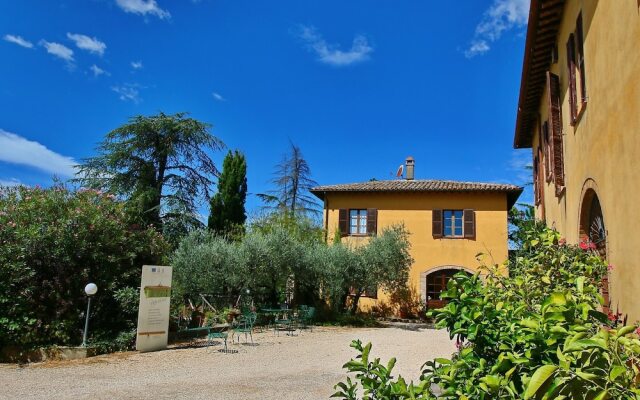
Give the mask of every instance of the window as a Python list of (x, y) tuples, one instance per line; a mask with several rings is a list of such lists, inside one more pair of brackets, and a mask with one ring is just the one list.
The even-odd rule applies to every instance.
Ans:
[(367, 235), (367, 209), (351, 209), (350, 212), (350, 218), (349, 235)]
[(568, 70), (569, 92), (570, 120), (570, 124), (573, 125), (577, 122), (577, 101), (576, 78), (576, 67), (575, 44), (574, 33), (570, 34), (566, 45), (567, 49), (567, 66)]
[(548, 121), (545, 121), (542, 126), (542, 130), (544, 153), (544, 168), (547, 182), (551, 181), (553, 177), (552, 160), (553, 155), (552, 148), (552, 143), (549, 134), (549, 125)]
[(446, 299), (441, 299), (442, 292), (447, 289), (447, 284), (452, 277), (456, 274), (465, 271), (457, 269), (444, 269), (428, 274), (426, 278), (426, 295), (427, 307), (430, 309), (440, 308), (445, 306), (447, 302)]
[(580, 97), (583, 106), (587, 101), (586, 81), (585, 70), (584, 44), (583, 25), (582, 14), (580, 13), (577, 19), (576, 24), (576, 44), (577, 64), (578, 72), (580, 79)]
[(540, 175), (539, 166), (540, 160), (537, 154), (534, 158), (533, 166), (534, 188), (534, 199), (535, 205), (539, 205), (541, 200), (540, 191), (541, 182)]
[(564, 172), (563, 149), (562, 118), (562, 111), (560, 95), (560, 81), (558, 76), (547, 70), (547, 101), (549, 109), (548, 113), (549, 117), (549, 124), (548, 122), (549, 131), (548, 135), (550, 140), (552, 157), (551, 162), (553, 174), (553, 178), (556, 190), (556, 196), (559, 197), (564, 194)]
[(463, 237), (463, 210), (444, 210), (444, 230), (443, 235), (446, 237)]
[[(370, 298), (377, 299), (377, 295), (378, 289), (377, 285), (372, 285), (365, 288), (360, 297)], [(352, 286), (349, 290), (349, 296), (355, 296), (356, 294), (356, 289)]]
[(367, 235), (377, 235), (377, 220), (378, 210), (374, 208), (370, 208), (368, 209), (339, 209), (338, 223), (338, 227), (341, 237), (352, 235), (360, 236)]
[(462, 238), (475, 240), (476, 236), (476, 223), (475, 212), (473, 209), (455, 210), (448, 210), (434, 209), (432, 212), (432, 234), (435, 239), (446, 238)]
[[(587, 101), (585, 65), (584, 48), (584, 38), (582, 14), (581, 13), (577, 16), (575, 31), (569, 35), (567, 43), (567, 61), (569, 85), (569, 97), (571, 116), (570, 122), (573, 126), (577, 123), (579, 115)], [(580, 100), (580, 110), (578, 110), (578, 97)], [(575, 82), (579, 78), (579, 85)]]
[(461, 271), (458, 270), (450, 269), (447, 269), (439, 271), (427, 275), (427, 301), (441, 300), (440, 297), (442, 292), (446, 290), (448, 281), (457, 273)]

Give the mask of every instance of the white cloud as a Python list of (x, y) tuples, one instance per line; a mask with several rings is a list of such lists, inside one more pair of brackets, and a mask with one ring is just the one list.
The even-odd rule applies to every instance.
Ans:
[(212, 95), (213, 96), (215, 100), (223, 102), (226, 101), (226, 98), (225, 98), (220, 94), (216, 92), (213, 92)]
[(141, 101), (139, 94), (139, 85), (135, 84), (125, 84), (123, 85), (115, 86), (111, 87), (111, 90), (118, 94), (120, 100), (125, 101), (130, 101), (137, 104)]
[(61, 155), (49, 149), (38, 142), (29, 140), (21, 136), (0, 129), (0, 161), (32, 167), (63, 177), (72, 177), (75, 173), (75, 167), (77, 163), (73, 158)]
[(44, 47), (48, 53), (53, 55), (66, 61), (70, 63), (74, 61), (73, 55), (73, 51), (67, 47), (59, 43), (53, 42), (49, 42), (44, 40), (40, 40), (40, 45)]
[(318, 56), (318, 60), (326, 64), (337, 66), (345, 66), (365, 61), (369, 59), (370, 55), (373, 51), (373, 47), (369, 45), (365, 36), (357, 35), (353, 40), (351, 48), (347, 51), (340, 50), (338, 45), (328, 44), (314, 26), (301, 26), (297, 36), (306, 43), (307, 48)]
[(96, 77), (104, 74), (105, 75), (110, 76), (110, 73), (101, 68), (94, 64), (89, 68), (94, 75)]
[(18, 35), (6, 34), (3, 38), (5, 41), (16, 44), (23, 47), (28, 48), (33, 48), (34, 46), (31, 42), (25, 39)]
[(490, 50), (490, 46), (488, 44), (485, 40), (473, 40), (471, 43), (470, 47), (465, 51), (465, 55), (468, 59), (476, 55), (481, 55), (485, 53)]
[(480, 23), (477, 25), (474, 36), (469, 47), (465, 52), (465, 56), (468, 58), (483, 54), (490, 50), (490, 43), (497, 41), (501, 37), (504, 32), (517, 27), (521, 27), (527, 25), (530, 0), (494, 0), (490, 8), (486, 10)]
[(166, 19), (170, 18), (170, 14), (168, 11), (161, 9), (155, 0), (116, 0), (116, 4), (123, 10), (128, 13), (139, 14), (145, 16), (149, 15), (153, 15), (161, 19)]
[(522, 150), (513, 150), (508, 166), (508, 169), (514, 173), (517, 182), (516, 184), (525, 186), (530, 184), (533, 178), (532, 177), (533, 172), (532, 169), (533, 162), (532, 161), (532, 155), (530, 149)]
[(0, 179), (0, 186), (8, 187), (15, 186), (20, 186), (24, 184), (19, 180), (15, 178), (10, 178), (8, 179)]
[(143, 65), (141, 61), (133, 62), (132, 60), (131, 65), (131, 67), (134, 69), (142, 69), (143, 67)]
[(105, 43), (99, 40), (95, 37), (92, 38), (88, 36), (81, 34), (77, 34), (67, 33), (67, 37), (71, 40), (75, 42), (75, 45), (79, 48), (90, 52), (102, 56), (107, 47)]

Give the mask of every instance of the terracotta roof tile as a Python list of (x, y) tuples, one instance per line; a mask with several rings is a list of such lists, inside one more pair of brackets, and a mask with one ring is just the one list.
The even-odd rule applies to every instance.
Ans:
[(440, 180), (409, 180), (400, 179), (396, 180), (387, 180), (319, 186), (312, 188), (311, 192), (323, 200), (325, 192), (502, 192), (508, 194), (509, 204), (509, 208), (513, 205), (523, 190), (523, 188), (515, 185), (507, 184), (454, 181)]

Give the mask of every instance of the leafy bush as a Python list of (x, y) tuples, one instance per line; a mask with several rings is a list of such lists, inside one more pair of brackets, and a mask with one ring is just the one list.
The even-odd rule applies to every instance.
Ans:
[[(361, 373), (362, 365), (347, 362), (345, 368), (357, 373), (362, 387), (376, 388), (376, 393), (393, 393), (368, 397), (374, 399), (435, 398), (429, 387), (434, 384), (440, 388), (439, 398), (448, 399), (639, 399), (640, 341), (634, 331), (636, 326), (617, 326), (617, 318), (609, 318), (598, 309), (602, 301), (599, 284), (607, 269), (606, 263), (591, 250), (589, 245), (565, 246), (558, 233), (534, 224), (519, 233), (523, 239), (523, 247), (509, 263), (509, 276), (504, 275), (505, 270), (496, 266), (487, 269), (486, 278), (458, 274), (452, 278), (443, 297), (449, 300), (447, 306), (432, 312), (438, 327), (448, 329), (451, 338), (456, 338), (460, 350), (450, 359), (437, 359), (426, 363), (420, 383), (410, 392), (388, 392), (395, 386), (403, 387), (402, 379), (394, 380), (384, 374), (367, 377)], [(350, 398), (355, 383), (340, 383), (338, 397)]]
[(140, 229), (125, 212), (124, 205), (108, 195), (95, 191), (70, 191), (60, 185), (49, 189), (20, 187), (0, 189), (0, 305), (0, 346), (11, 345), (23, 348), (45, 345), (71, 345), (80, 344), (87, 301), (83, 286), (90, 282), (96, 283), (99, 289), (92, 304), (90, 333), (99, 336), (115, 336), (122, 330), (134, 327), (136, 305), (131, 304), (130, 292), (123, 292), (124, 288), (134, 288), (139, 285), (141, 264), (161, 262), (166, 246), (161, 236), (152, 229)]

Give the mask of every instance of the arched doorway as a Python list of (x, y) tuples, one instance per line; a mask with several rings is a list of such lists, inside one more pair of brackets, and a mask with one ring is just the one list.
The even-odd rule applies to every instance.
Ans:
[[(607, 259), (607, 231), (601, 205), (598, 196), (593, 188), (589, 188), (584, 192), (580, 214), (580, 237), (581, 241), (587, 241), (596, 245), (596, 251), (602, 258)], [(609, 286), (608, 277), (604, 276), (602, 283), (602, 292), (605, 302), (604, 311), (607, 312), (610, 310)]]
[(425, 280), (425, 288), (424, 295), (428, 309), (440, 308), (446, 305), (447, 301), (441, 298), (441, 293), (446, 290), (448, 281), (457, 273), (461, 272), (470, 273), (461, 268), (450, 267), (452, 268), (441, 268), (426, 274)]

